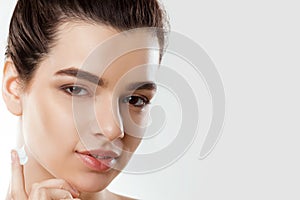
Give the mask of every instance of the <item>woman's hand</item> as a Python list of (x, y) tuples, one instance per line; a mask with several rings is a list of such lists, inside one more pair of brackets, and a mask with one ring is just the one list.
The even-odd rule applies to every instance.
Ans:
[(71, 185), (64, 180), (60, 179), (51, 179), (43, 181), (42, 182), (33, 184), (31, 190), (29, 194), (26, 193), (24, 180), (23, 167), (24, 166), (20, 165), (18, 154), (14, 149), (11, 153), (12, 163), (12, 173), (10, 189), (9, 199), (18, 200), (54, 200), (69, 199), (73, 199), (79, 197), (79, 193), (71, 187)]

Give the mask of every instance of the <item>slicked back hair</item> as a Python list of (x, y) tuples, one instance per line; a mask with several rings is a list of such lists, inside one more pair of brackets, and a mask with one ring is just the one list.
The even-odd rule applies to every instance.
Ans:
[(156, 0), (18, 0), (10, 24), (9, 30), (8, 43), (5, 54), (7, 58), (11, 58), (15, 65), (21, 80), (26, 85), (31, 80), (38, 65), (54, 45), (59, 26), (65, 22), (74, 21), (92, 22), (109, 26), (119, 31), (124, 31), (136, 28), (149, 27), (155, 27), (159, 28), (157, 34), (158, 39), (160, 46), (160, 62), (164, 51), (165, 43), (165, 31), (169, 26), (165, 12), (161, 4)]

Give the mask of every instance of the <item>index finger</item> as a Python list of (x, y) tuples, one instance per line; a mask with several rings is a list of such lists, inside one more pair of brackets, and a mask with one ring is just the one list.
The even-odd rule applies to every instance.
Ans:
[(23, 167), (20, 163), (18, 155), (16, 151), (12, 149), (11, 154), (11, 162), (12, 160), (11, 167), (11, 182), (10, 186), (11, 190), (10, 192), (11, 198), (21, 200), (26, 200), (27, 198), (27, 196), (25, 190), (24, 176), (23, 171)]

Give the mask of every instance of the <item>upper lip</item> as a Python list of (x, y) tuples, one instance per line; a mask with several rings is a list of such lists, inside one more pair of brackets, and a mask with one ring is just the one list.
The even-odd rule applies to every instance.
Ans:
[(77, 153), (84, 154), (84, 155), (88, 155), (92, 156), (96, 158), (100, 158), (105, 159), (114, 158), (114, 159), (119, 157), (120, 155), (117, 153), (113, 151), (108, 151), (101, 149), (94, 149), (96, 150), (82, 151), (77, 151)]

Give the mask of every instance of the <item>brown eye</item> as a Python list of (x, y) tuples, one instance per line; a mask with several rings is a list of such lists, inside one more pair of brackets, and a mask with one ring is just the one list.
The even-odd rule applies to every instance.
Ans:
[(73, 96), (85, 96), (89, 94), (89, 93), (85, 88), (78, 86), (68, 86), (63, 88), (62, 88), (65, 92)]
[(144, 97), (136, 96), (129, 96), (124, 98), (123, 103), (129, 103), (129, 104), (134, 106), (137, 107), (144, 107), (148, 104), (150, 103), (148, 99)]

